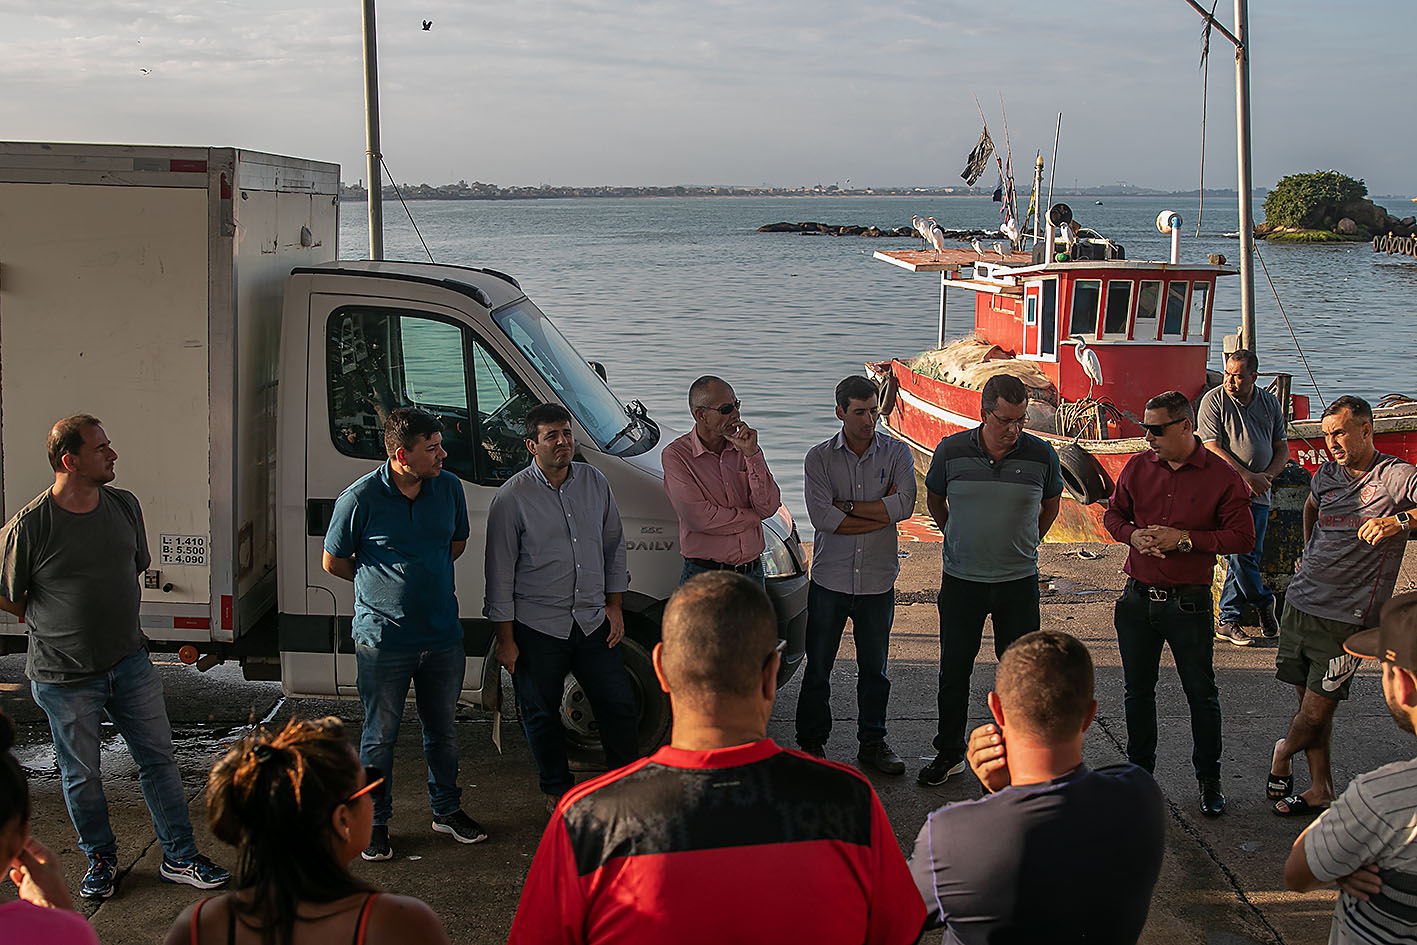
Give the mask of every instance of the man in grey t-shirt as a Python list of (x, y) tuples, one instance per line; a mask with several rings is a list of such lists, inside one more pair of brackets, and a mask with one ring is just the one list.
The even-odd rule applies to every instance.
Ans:
[(1249, 488), (1256, 540), (1249, 553), (1227, 556), (1227, 576), (1220, 598), (1216, 637), (1240, 646), (1249, 645), (1253, 639), (1241, 624), (1243, 606), (1248, 603), (1258, 610), (1263, 635), (1274, 636), (1279, 630), (1274, 594), (1264, 586), (1260, 565), (1270, 506), (1272, 482), (1288, 461), (1289, 455), (1283, 413), (1275, 396), (1256, 387), (1258, 360), (1252, 351), (1240, 348), (1226, 357), (1224, 383), (1203, 395), (1197, 413), (1197, 432), (1205, 447), (1235, 468)]
[[(1373, 444), (1371, 407), (1359, 397), (1342, 396), (1325, 409), (1321, 424), (1331, 459), (1314, 474), (1304, 513), (1306, 543), (1300, 566), (1287, 591), (1276, 663), (1276, 678), (1296, 687), (1300, 705), (1285, 737), (1276, 743), (1267, 789), (1279, 816), (1303, 815), (1327, 806), (1334, 797), (1330, 760), (1331, 721), (1339, 701), (1346, 699), (1358, 661), (1343, 649), (1348, 636), (1374, 623), (1381, 608), (1392, 596), (1408, 535), (1417, 521), (1406, 513), (1417, 507), (1417, 467), (1376, 451)], [(1305, 751), (1311, 776), (1311, 787), (1303, 793), (1293, 793), (1292, 756)]]
[(118, 867), (116, 839), (111, 828), (100, 772), (100, 725), (105, 715), (117, 727), (139, 769), (140, 782), (163, 853), (160, 878), (209, 890), (225, 884), (230, 875), (198, 852), (175, 758), (161, 681), (151, 665), (139, 623), (140, 593), (136, 576), (151, 563), (139, 502), (131, 493), (110, 486), (117, 456), (96, 417), (79, 415), (58, 422), (48, 436), (48, 454), (56, 481), (0, 529), (0, 608), (24, 619), (29, 635), (28, 673), (35, 701), (47, 714), (70, 816), (90, 865), (79, 890), (87, 898), (103, 899), (113, 895)]

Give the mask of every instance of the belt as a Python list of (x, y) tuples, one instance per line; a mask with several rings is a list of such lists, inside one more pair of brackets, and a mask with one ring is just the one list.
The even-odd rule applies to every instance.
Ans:
[(709, 559), (695, 558), (685, 558), (690, 563), (707, 570), (732, 571), (741, 574), (750, 574), (758, 563), (757, 559), (743, 564), (735, 565)]
[(1126, 589), (1147, 596), (1153, 602), (1164, 602), (1179, 596), (1182, 592), (1194, 590), (1203, 590), (1209, 593), (1211, 585), (1201, 584), (1191, 584), (1169, 587), (1157, 586), (1145, 584), (1129, 577), (1126, 583)]

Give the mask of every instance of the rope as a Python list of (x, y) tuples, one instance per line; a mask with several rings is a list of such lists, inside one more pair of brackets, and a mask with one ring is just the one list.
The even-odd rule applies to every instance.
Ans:
[(1260, 262), (1264, 274), (1274, 296), (1280, 313), (1284, 319), (1292, 340), (1308, 375), (1310, 381), (1320, 402), (1321, 407), (1326, 408), (1327, 404), (1323, 396), (1294, 331), (1280, 300), (1274, 283), (1256, 243), (1253, 248), (1256, 257)]
[(1203, 49), (1201, 57), (1203, 76), (1200, 166), (1199, 202), (1195, 237), (1200, 237), (1204, 202), (1204, 177), (1208, 88), (1208, 61), (1212, 28), (1214, 21), (1214, 12), (1220, 0), (1215, 0), (1203, 31)]
[(402, 205), (424, 250), (428, 257), (430, 263), (435, 262), (434, 257), (422, 237), (418, 227), (401, 193), (400, 189), (381, 154), (379, 160), (389, 178)]

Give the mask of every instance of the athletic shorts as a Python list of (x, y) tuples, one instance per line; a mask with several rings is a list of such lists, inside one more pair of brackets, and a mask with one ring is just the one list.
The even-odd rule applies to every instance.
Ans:
[(1352, 680), (1360, 661), (1343, 649), (1343, 644), (1349, 636), (1363, 628), (1359, 625), (1314, 616), (1299, 610), (1286, 602), (1281, 620), (1281, 629), (1276, 660), (1276, 678), (1291, 685), (1307, 687), (1310, 691), (1333, 700), (1345, 700), (1348, 696)]

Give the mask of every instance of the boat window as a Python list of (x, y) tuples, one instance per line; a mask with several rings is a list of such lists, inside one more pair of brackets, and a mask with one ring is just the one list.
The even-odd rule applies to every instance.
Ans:
[(1111, 280), (1107, 285), (1106, 305), (1103, 330), (1104, 336), (1122, 338), (1127, 336), (1133, 282), (1129, 280)]
[(1057, 349), (1057, 279), (1047, 279), (1043, 285), (1043, 300), (1040, 329), (1040, 355), (1050, 359), (1056, 359)]
[(1133, 335), (1134, 339), (1153, 340), (1157, 339), (1157, 320), (1160, 307), (1162, 282), (1158, 281), (1142, 281), (1139, 288), (1135, 330)]
[(1037, 321), (1037, 307), (1038, 299), (1036, 295), (1030, 295), (1026, 300), (1026, 313), (1025, 324), (1030, 325), (1035, 325)]
[(1185, 281), (1176, 281), (1168, 284), (1163, 332), (1163, 337), (1182, 337), (1184, 332), (1184, 320), (1189, 283)]
[(1081, 335), (1085, 338), (1092, 339), (1096, 337), (1099, 307), (1101, 295), (1101, 280), (1079, 280), (1074, 283), (1072, 304), (1069, 327), (1069, 334)]
[(1209, 313), (1207, 309), (1208, 293), (1210, 286), (1209, 282), (1196, 281), (1194, 284), (1191, 311), (1197, 318), (1198, 326), (1191, 326), (1190, 334), (1200, 333), (1203, 338), (1209, 338)]

